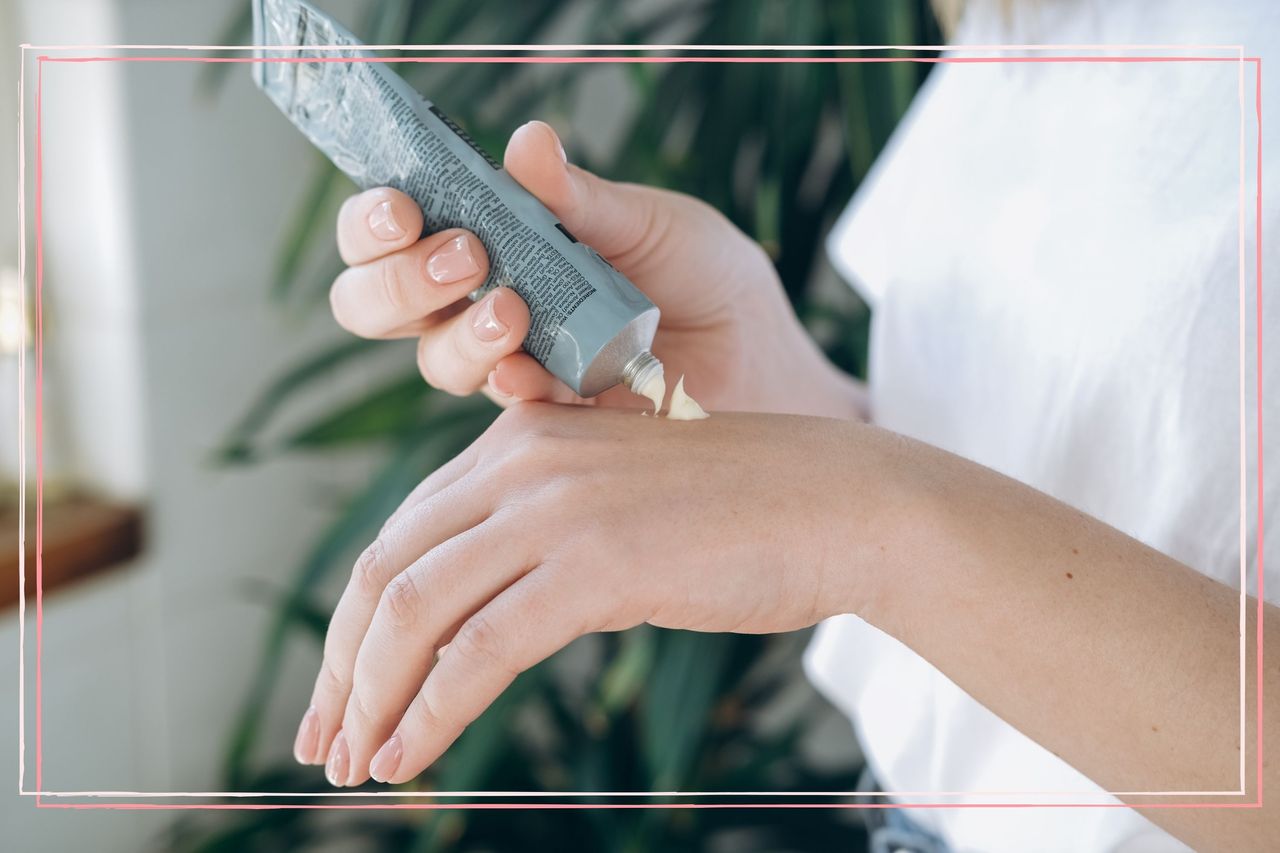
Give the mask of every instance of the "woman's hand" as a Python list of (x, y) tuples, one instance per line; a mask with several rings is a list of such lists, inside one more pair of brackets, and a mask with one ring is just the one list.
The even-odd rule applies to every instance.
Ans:
[[(625, 629), (642, 623), (703, 631), (776, 632), (804, 628), (860, 600), (858, 563), (885, 558), (877, 544), (887, 528), (879, 508), (895, 503), (885, 488), (867, 488), (868, 466), (898, 445), (874, 428), (832, 419), (726, 414), (693, 423), (644, 418), (633, 411), (527, 404), (507, 410), (473, 446), (425, 480), (394, 514), (359, 560), (334, 614), (325, 644), (324, 661), (294, 752), (304, 764), (327, 760), (326, 775), (334, 785), (356, 785), (369, 778), (400, 783), (419, 774), (523, 671), (585, 633)], [(863, 482), (864, 500), (849, 499), (833, 514), (832, 494), (848, 494), (848, 483)]]
[[(508, 172), (548, 207), (572, 233), (606, 257), (661, 308), (661, 323), (653, 348), (672, 379), (685, 373), (689, 392), (710, 408), (853, 417), (861, 413), (861, 392), (854, 382), (827, 362), (792, 312), (771, 262), (763, 250), (710, 206), (681, 193), (607, 181), (567, 163), (556, 133), (543, 122), (530, 122), (513, 133), (504, 158)], [(365, 337), (419, 337), (418, 364), (429, 384), (460, 396), (482, 389), (503, 406), (518, 399), (639, 407), (644, 402), (619, 386), (585, 402), (520, 349), (529, 326), (528, 308), (514, 291), (500, 287), (473, 305), (465, 297), (488, 276), (486, 249), (475, 236), (458, 228), (422, 237), (423, 213), (407, 195), (383, 187), (356, 195), (345, 203), (338, 217), (338, 247), (348, 268), (333, 282), (330, 305), (340, 325)]]
[[(1269, 849), (1280, 828), (1280, 807), (1255, 808), (1259, 787), (1280, 788), (1280, 763), (1257, 757), (1280, 752), (1279, 727), (1262, 730), (1253, 715), (1263, 702), (1280, 706), (1280, 678), (1249, 679), (1241, 706), (1240, 593), (1023, 484), (958, 457), (876, 428), (837, 419), (725, 414), (692, 423), (645, 418), (632, 411), (529, 404), (509, 409), (477, 442), (417, 487), (359, 560), (329, 628), (321, 671), (294, 747), (300, 762), (320, 763), (334, 785), (407, 781), (436, 759), (518, 674), (584, 633), (649, 624), (707, 631), (773, 632), (801, 628), (833, 614), (854, 613), (917, 652), (982, 704), (1109, 791), (1208, 790), (1241, 810), (1157, 809), (1147, 815), (1199, 850), (1227, 841), (1233, 849)], [(1245, 615), (1266, 621), (1243, 634), (1265, 642), (1267, 661), (1280, 660), (1280, 608), (1248, 600)], [(1244, 672), (1261, 674), (1261, 650), (1249, 644)], [(1245, 767), (1246, 796), (1226, 795)]]

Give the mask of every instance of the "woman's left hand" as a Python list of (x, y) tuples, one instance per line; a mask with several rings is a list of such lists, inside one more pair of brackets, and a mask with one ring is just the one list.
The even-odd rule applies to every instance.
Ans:
[(312, 703), (300, 728), (294, 754), (305, 763), (326, 762), (326, 776), (335, 785), (357, 785), (369, 778), (404, 783), (429, 766), (518, 675), (583, 634), (649, 625), (706, 631), (761, 633), (800, 629), (836, 613), (855, 611), (862, 596), (859, 566), (884, 557), (879, 545), (892, 501), (875, 461), (904, 447), (877, 429), (835, 419), (718, 413), (706, 421), (680, 422), (643, 417), (634, 412), (524, 403), (506, 411), (470, 448), (427, 478), (407, 499), (360, 558), (332, 619)]

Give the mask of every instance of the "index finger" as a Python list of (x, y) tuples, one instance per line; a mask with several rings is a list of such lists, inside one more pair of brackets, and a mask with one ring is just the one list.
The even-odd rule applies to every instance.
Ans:
[(424, 225), (422, 212), (416, 202), (403, 192), (387, 187), (379, 187), (351, 196), (342, 204), (337, 217), (337, 241), (339, 253), (344, 263), (350, 266), (363, 264), (412, 245), (421, 237)]

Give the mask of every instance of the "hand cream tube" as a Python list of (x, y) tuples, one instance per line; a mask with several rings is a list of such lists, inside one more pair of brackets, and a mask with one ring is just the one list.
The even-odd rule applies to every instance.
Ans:
[[(593, 249), (577, 241), (554, 215), (470, 139), (465, 132), (329, 17), (301, 0), (253, 0), (255, 57), (273, 61), (253, 62), (255, 82), (300, 130), (362, 189), (386, 185), (405, 192), (422, 207), (428, 233), (457, 226), (474, 232), (489, 251), (490, 275), (472, 296), (473, 300), (496, 286), (511, 286), (529, 305), (532, 325), (522, 345), (527, 352), (580, 395), (589, 398), (621, 382), (634, 391), (654, 386), (664, 367), (649, 351), (659, 322), (659, 309)], [(339, 49), (307, 50), (322, 45), (339, 45)]]

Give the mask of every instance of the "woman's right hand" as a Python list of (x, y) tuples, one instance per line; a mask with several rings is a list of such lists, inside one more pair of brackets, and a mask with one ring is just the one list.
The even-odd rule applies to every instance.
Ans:
[[(827, 361), (794, 316), (767, 253), (712, 207), (687, 195), (633, 184), (613, 183), (567, 163), (559, 139), (549, 125), (531, 121), (515, 131), (504, 155), (507, 172), (549, 208), (576, 237), (602, 254), (661, 309), (661, 320), (652, 351), (664, 363), (669, 381), (687, 373), (686, 389), (709, 409), (756, 411), (851, 417), (861, 414), (859, 386)], [(466, 298), (488, 275), (488, 259), (482, 243), (468, 231), (452, 229), (423, 236), (423, 213), (408, 195), (379, 187), (349, 198), (338, 215), (338, 248), (348, 268), (336, 278), (330, 294), (333, 313), (343, 328), (368, 338), (419, 337), (418, 366), (429, 384), (459, 396), (482, 390), (501, 405), (517, 399), (627, 406), (643, 406), (643, 401), (619, 385), (592, 399), (582, 400), (520, 348), (529, 327), (529, 310), (513, 289), (497, 288), (474, 305)]]

